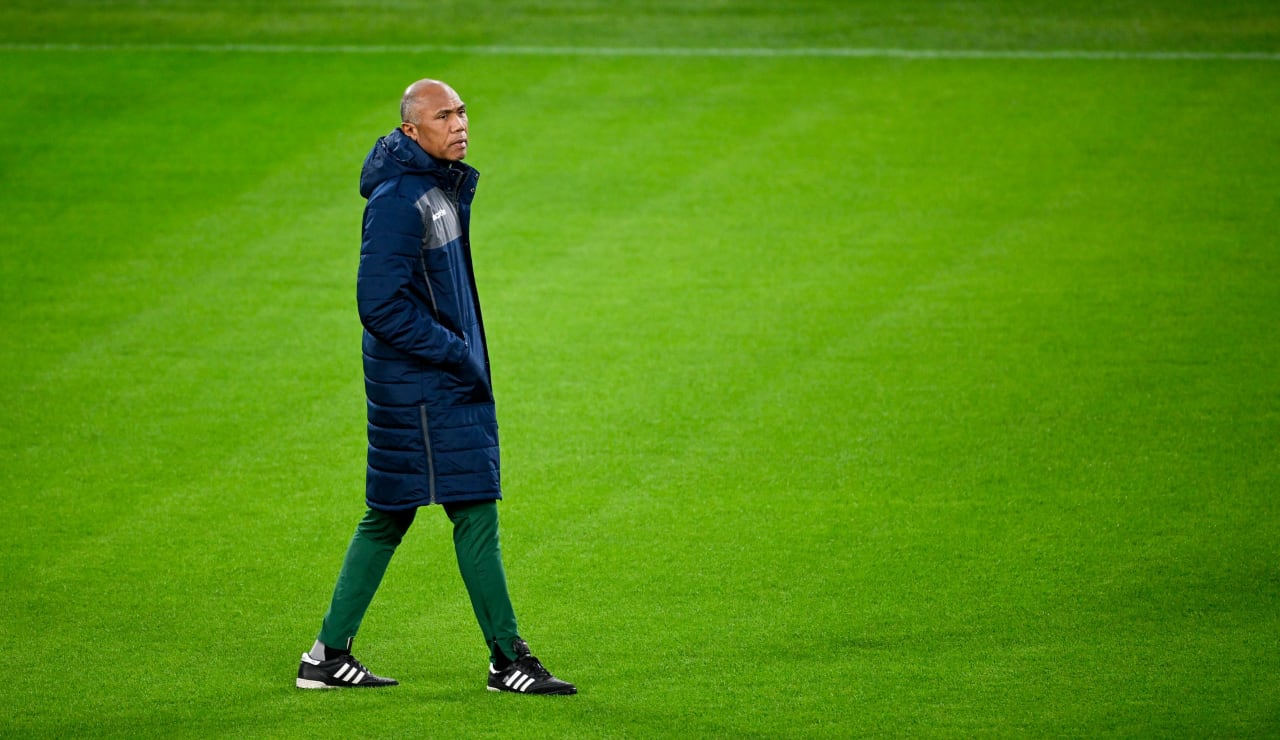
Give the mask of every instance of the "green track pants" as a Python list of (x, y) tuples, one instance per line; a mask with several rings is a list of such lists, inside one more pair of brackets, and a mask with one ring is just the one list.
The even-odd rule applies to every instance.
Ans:
[[(516, 657), (511, 650), (512, 641), (518, 636), (515, 614), (510, 599), (500, 550), (496, 500), (443, 505), (453, 525), (453, 537), (458, 565), (486, 644), (492, 650), (496, 642), (509, 660)], [(369, 509), (357, 527), (346, 554), (318, 640), (334, 649), (347, 648), (356, 634), (395, 550), (414, 521), (416, 510), (392, 512)]]

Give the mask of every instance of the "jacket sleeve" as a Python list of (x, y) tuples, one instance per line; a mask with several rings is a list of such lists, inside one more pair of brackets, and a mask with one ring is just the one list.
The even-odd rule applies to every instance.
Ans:
[(411, 203), (395, 198), (377, 198), (366, 205), (357, 282), (357, 304), (362, 325), (377, 339), (395, 349), (429, 364), (451, 366), (461, 364), (469, 354), (464, 340), (436, 320), (421, 295), (422, 288), (415, 290), (413, 283), (425, 281), (420, 252), (424, 231), (422, 216)]

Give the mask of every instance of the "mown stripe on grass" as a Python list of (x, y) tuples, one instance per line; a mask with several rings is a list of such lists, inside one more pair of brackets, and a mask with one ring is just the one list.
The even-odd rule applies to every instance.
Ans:
[(328, 45), (270, 44), (171, 44), (2, 43), (0, 51), (61, 52), (167, 52), (289, 54), (428, 54), (437, 53), (509, 56), (678, 57), (741, 57), (758, 58), (783, 57), (872, 58), (878, 59), (1077, 60), (1224, 61), (1280, 61), (1280, 51), (1114, 50), (1060, 49), (928, 49), (861, 47), (616, 47), (505, 45), (385, 45), (348, 44)]

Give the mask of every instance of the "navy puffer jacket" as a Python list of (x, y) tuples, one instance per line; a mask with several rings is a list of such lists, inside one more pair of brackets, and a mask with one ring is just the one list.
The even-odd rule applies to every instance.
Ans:
[(435, 160), (398, 129), (377, 141), (362, 167), (360, 192), (366, 199), (356, 297), (363, 328), (363, 359), (368, 412), (367, 504), (378, 510), (402, 510), (429, 504), (501, 498), (497, 423), (482, 319), (471, 260), (469, 236), (470, 208), (479, 174), (467, 164)]

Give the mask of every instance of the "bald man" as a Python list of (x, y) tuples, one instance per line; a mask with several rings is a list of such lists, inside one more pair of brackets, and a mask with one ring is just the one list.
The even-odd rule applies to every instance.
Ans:
[[(452, 523), (456, 560), (489, 653), (488, 690), (534, 694), (575, 694), (576, 687), (551, 675), (519, 636), (499, 547), (497, 501), (501, 499), (498, 432), (485, 334), (472, 266), (468, 223), (479, 172), (464, 163), (469, 141), (466, 105), (449, 85), (433, 79), (411, 84), (400, 101), (401, 126), (377, 141), (363, 164), (359, 191), (366, 198), (356, 300), (364, 330), (362, 343), (368, 424), (365, 512), (350, 543), (316, 642), (301, 658), (296, 685), (308, 689), (393, 686), (399, 682), (373, 674), (351, 654), (352, 642), (395, 550), (422, 507), (440, 505)], [(425, 617), (413, 627), (423, 630), (442, 629)]]

